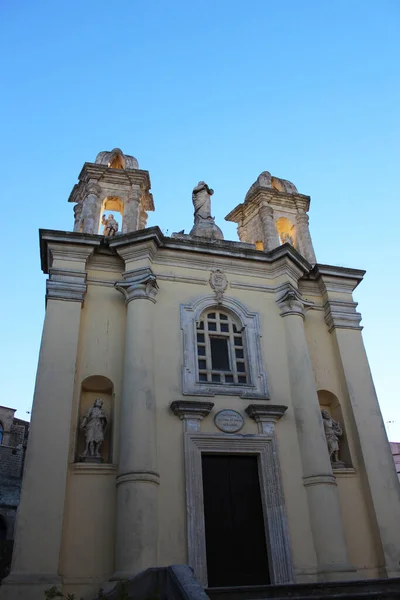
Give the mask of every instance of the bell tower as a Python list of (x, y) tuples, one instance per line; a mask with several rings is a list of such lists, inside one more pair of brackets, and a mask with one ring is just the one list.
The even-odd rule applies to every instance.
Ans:
[(299, 193), (293, 183), (273, 176), (267, 171), (263, 171), (247, 192), (244, 202), (235, 207), (224, 219), (238, 223), (238, 233), (240, 241), (254, 244), (258, 250), (269, 251), (285, 243), (290, 243), (312, 265), (316, 264), (316, 260), (308, 225), (309, 218), (307, 214), (310, 204), (310, 197)]
[[(75, 203), (74, 210), (74, 231), (89, 234), (98, 234), (103, 224), (105, 228), (104, 234), (108, 236), (107, 229), (107, 223), (104, 218), (104, 211), (113, 211), (120, 214), (122, 222), (120, 233), (130, 233), (146, 227), (148, 215), (146, 211), (154, 211), (153, 197), (149, 190), (151, 186), (148, 171), (140, 170), (137, 159), (132, 156), (124, 155), (120, 149), (116, 148), (110, 152), (106, 151), (101, 152), (97, 155), (95, 163), (85, 163), (79, 176), (79, 183), (74, 186), (68, 201)], [(116, 233), (113, 228), (108, 227), (108, 231)]]

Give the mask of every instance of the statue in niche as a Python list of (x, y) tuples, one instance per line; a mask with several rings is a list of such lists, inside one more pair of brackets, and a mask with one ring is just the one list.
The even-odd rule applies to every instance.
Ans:
[(287, 232), (282, 232), (280, 235), (281, 242), (282, 244), (287, 243), (291, 244), (292, 246), (294, 245), (294, 241), (292, 236)]
[(332, 468), (342, 468), (345, 466), (343, 462), (339, 460), (339, 437), (343, 435), (342, 429), (339, 423), (333, 419), (327, 410), (322, 410), (321, 414), (323, 421), (324, 431), (327, 442), (329, 454), (332, 466)]
[(114, 217), (111, 213), (107, 219), (104, 213), (101, 221), (103, 226), (104, 224), (103, 235), (106, 237), (110, 237), (115, 236), (115, 235), (118, 231), (118, 224)]
[(108, 422), (108, 418), (107, 413), (102, 409), (103, 401), (101, 398), (97, 398), (94, 403), (93, 407), (89, 409), (87, 413), (82, 419), (80, 426), (80, 428), (84, 430), (86, 443), (84, 451), (80, 457), (80, 459), (86, 462), (103, 462), (100, 452), (101, 447), (104, 441)]

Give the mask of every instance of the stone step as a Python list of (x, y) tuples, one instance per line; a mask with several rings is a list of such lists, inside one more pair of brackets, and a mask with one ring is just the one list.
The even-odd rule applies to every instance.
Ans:
[(205, 591), (211, 600), (268, 600), (272, 599), (281, 600), (375, 600), (395, 599), (400, 600), (400, 578), (393, 579), (380, 579), (356, 581), (294, 584), (230, 587), (209, 588)]

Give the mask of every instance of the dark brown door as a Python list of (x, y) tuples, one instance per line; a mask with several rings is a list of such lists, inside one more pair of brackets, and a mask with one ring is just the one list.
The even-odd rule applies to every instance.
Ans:
[(208, 587), (250, 585), (270, 584), (264, 524), (259, 482), (257, 457), (236, 455), (203, 455), (202, 460), (204, 507), (208, 581)]

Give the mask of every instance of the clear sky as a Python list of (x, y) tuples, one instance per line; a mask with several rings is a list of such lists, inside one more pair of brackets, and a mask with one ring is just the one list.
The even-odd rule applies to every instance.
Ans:
[(400, 441), (399, 362), (399, 208), (400, 4), (398, 0), (266, 0), (239, 2), (235, 0), (126, 1), (117, 3), (87, 0), (53, 1), (4, 0), (0, 3), (1, 109), (1, 196), (3, 203), (3, 255), (2, 396), (0, 403), (18, 408), (18, 416), (25, 419), (31, 406), (44, 311), (45, 277), (40, 271), (38, 228), (73, 229), (72, 205), (66, 202), (84, 161), (94, 162), (97, 152), (119, 147), (138, 158), (140, 167), (150, 171), (156, 210), (150, 217), (148, 225), (158, 225), (166, 234), (192, 227), (191, 189), (202, 178), (214, 189), (213, 212), (227, 239), (237, 239), (235, 225), (224, 222), (224, 217), (243, 197), (263, 169), (294, 182), (300, 192), (311, 195), (310, 226), (318, 262), (367, 269), (366, 278), (354, 294), (363, 315), (364, 338), (385, 421), (389, 423), (391, 439)]

